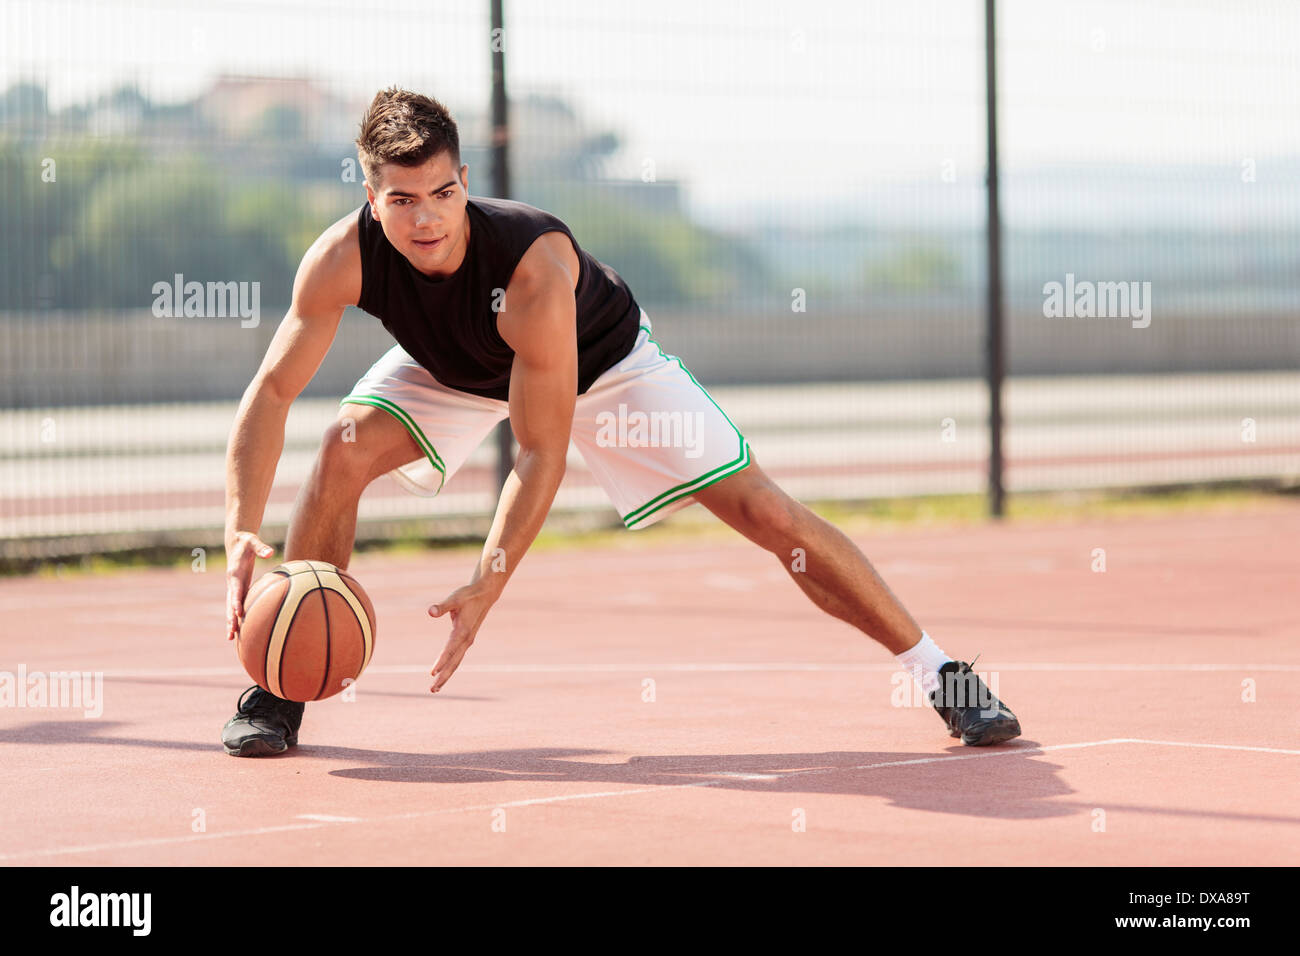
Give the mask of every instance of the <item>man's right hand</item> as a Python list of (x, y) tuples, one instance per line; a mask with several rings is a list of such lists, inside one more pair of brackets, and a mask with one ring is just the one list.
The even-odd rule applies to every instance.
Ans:
[(251, 532), (236, 532), (226, 541), (227, 563), (227, 603), (226, 612), (228, 640), (235, 640), (244, 617), (244, 599), (247, 594), (256, 558), (267, 558), (274, 554), (274, 549), (267, 545)]

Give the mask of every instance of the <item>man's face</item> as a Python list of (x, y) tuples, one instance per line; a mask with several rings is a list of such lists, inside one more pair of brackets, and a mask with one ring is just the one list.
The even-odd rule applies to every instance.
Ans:
[(422, 273), (432, 276), (450, 276), (463, 263), (468, 237), (468, 219), (466, 212), (468, 181), (468, 165), (455, 169), (451, 154), (444, 151), (416, 168), (386, 162), (376, 172), (377, 184), (365, 183), (373, 217), (379, 222), (388, 240)]

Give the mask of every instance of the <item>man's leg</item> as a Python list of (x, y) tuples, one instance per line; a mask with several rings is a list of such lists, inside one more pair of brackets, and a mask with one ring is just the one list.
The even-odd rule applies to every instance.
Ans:
[[(900, 667), (912, 674), (926, 693), (950, 674), (960, 673), (964, 681), (970, 668), (946, 656), (917, 624), (849, 538), (776, 486), (761, 470), (741, 433), (676, 356), (667, 355), (651, 336), (649, 317), (642, 311), (642, 330), (629, 356), (602, 375), (576, 403), (573, 432), (574, 442), (629, 529), (645, 528), (697, 500), (727, 523), (773, 554), (818, 608), (855, 626), (895, 654)], [(988, 718), (953, 703), (945, 694), (924, 698), (935, 706), (953, 734), (969, 744), (995, 743), (1020, 733), (1013, 714)], [(651, 424), (651, 440), (641, 433), (633, 441), (632, 414)]]
[(423, 454), (403, 424), (386, 410), (372, 406), (348, 403), (340, 406), (339, 417), (326, 431), (311, 472), (301, 488), (293, 509), (285, 544), (285, 560), (307, 559), (325, 561), (346, 570), (354, 544), (358, 505), (363, 490), (376, 478), (396, 468), (422, 458)]
[(846, 535), (784, 492), (751, 460), (749, 467), (694, 495), (722, 520), (776, 556), (804, 592), (822, 609), (858, 628), (894, 653), (901, 666), (913, 674), (951, 733), (968, 745), (991, 745), (1020, 736), (1021, 728), (1015, 715), (991, 693), (965, 663), (953, 661), (929, 639), (875, 571), (868, 560)]
[[(313, 469), (300, 491), (293, 510), (285, 546), (285, 561), (304, 559), (326, 561), (346, 570), (353, 546), (359, 499), (366, 486), (378, 476), (423, 456), (405, 426), (385, 410), (372, 406), (349, 403), (341, 405), (338, 418), (325, 432)], [(222, 739), (226, 752), (234, 756), (253, 757), (281, 753), (296, 743), (305, 707), (303, 703), (284, 700), (256, 686), (245, 691), (232, 718), (223, 726)]]
[(856, 627), (897, 655), (917, 645), (923, 631), (886, 585), (858, 547), (845, 534), (783, 491), (761, 469), (754, 460), (746, 469), (696, 493), (695, 498), (726, 523), (774, 555), (798, 585), (820, 609)]

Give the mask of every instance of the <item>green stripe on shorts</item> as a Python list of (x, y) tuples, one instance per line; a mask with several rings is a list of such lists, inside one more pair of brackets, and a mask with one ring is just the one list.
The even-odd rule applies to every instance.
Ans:
[(647, 340), (657, 348), (664, 359), (675, 361), (695, 385), (715, 407), (735, 432), (739, 442), (739, 454), (737, 458), (696, 478), (681, 484), (664, 492), (645, 504), (622, 517), (624, 524), (630, 528), (666, 506), (682, 498), (699, 491), (741, 470), (750, 463), (749, 444), (730, 419), (677, 356), (668, 356), (659, 344), (650, 335), (650, 329), (640, 326), (647, 334)]
[(730, 475), (742, 470), (750, 463), (749, 446), (742, 436), (740, 457), (699, 477), (668, 490), (622, 518), (625, 525), (630, 528), (673, 502), (702, 490)]
[(388, 399), (379, 396), (367, 395), (350, 395), (341, 400), (340, 406), (348, 403), (368, 405), (380, 408), (388, 412), (406, 427), (419, 448), (423, 451), (432, 467), (440, 474), (439, 493), (446, 479), (445, 465), (432, 444), (427, 438), (412, 417), (403, 409)]

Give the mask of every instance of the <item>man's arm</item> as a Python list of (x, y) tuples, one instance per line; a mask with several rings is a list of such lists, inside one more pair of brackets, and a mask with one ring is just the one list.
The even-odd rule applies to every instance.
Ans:
[(573, 245), (564, 233), (545, 233), (530, 247), (510, 280), (497, 328), (515, 353), (510, 382), (509, 403), (511, 427), (520, 446), (515, 465), (504, 486), (493, 523), (471, 582), (428, 610), (435, 618), (450, 612), (454, 628), (432, 675), (436, 678), (431, 690), (436, 693), (456, 670), (486, 614), (541, 529), (564, 474), (577, 391), (577, 345), (575, 288), (580, 268)]
[(289, 407), (314, 376), (334, 339), (345, 305), (355, 304), (360, 294), (360, 257), (354, 213), (327, 229), (305, 253), (295, 278), (292, 305), (276, 332), (259, 369), (243, 394), (229, 440), (226, 464), (227, 638), (232, 640), (238, 632), (255, 557), (269, 557), (274, 551), (258, 537), (284, 439), (284, 430)]

